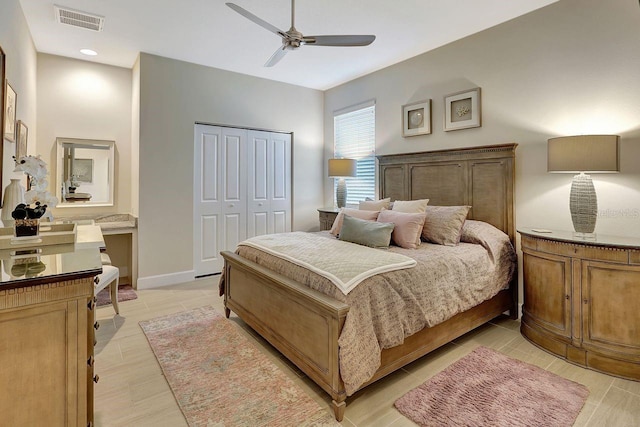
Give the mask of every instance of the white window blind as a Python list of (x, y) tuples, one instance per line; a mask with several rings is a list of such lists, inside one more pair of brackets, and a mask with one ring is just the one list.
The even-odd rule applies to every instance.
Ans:
[[(346, 111), (339, 111), (334, 114), (334, 158), (349, 158), (357, 160), (357, 177), (346, 178), (347, 190), (347, 205), (356, 205), (367, 197), (374, 198), (375, 194), (375, 104), (371, 102), (354, 107)], [(334, 180), (334, 194), (338, 180)]]

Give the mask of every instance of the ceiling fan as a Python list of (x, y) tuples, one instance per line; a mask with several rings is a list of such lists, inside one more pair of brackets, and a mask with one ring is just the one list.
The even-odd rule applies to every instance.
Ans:
[(283, 31), (239, 6), (229, 2), (225, 4), (238, 13), (257, 24), (282, 38), (282, 45), (269, 59), (264, 65), (266, 67), (271, 67), (278, 63), (284, 56), (288, 50), (294, 50), (298, 48), (302, 45), (321, 46), (334, 46), (341, 47), (366, 46), (372, 43), (376, 39), (375, 35), (327, 35), (305, 36), (294, 28), (295, 0), (292, 0), (291, 13), (291, 28), (287, 31)]

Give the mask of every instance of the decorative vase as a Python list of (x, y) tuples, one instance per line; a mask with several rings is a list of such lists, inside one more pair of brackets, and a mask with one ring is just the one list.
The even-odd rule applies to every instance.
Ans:
[(40, 218), (34, 219), (16, 219), (14, 225), (15, 237), (31, 237), (38, 236), (39, 230)]
[(9, 227), (13, 225), (14, 220), (11, 214), (18, 204), (24, 203), (24, 198), (25, 188), (20, 184), (21, 179), (11, 179), (10, 184), (5, 188), (3, 201), (2, 212), (0, 218), (5, 226)]

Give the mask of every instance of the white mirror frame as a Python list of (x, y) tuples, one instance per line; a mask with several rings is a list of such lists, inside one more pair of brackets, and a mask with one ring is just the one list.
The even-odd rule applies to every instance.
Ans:
[[(114, 206), (115, 182), (115, 141), (103, 140), (80, 139), (74, 138), (56, 138), (57, 146), (56, 155), (57, 159), (56, 176), (56, 195), (59, 201), (57, 208), (78, 207), (89, 207)], [(95, 146), (108, 147), (109, 153), (108, 179), (109, 187), (109, 200), (94, 202), (88, 201), (66, 202), (62, 195), (62, 186), (64, 185), (63, 170), (64, 144), (76, 144), (80, 146)]]

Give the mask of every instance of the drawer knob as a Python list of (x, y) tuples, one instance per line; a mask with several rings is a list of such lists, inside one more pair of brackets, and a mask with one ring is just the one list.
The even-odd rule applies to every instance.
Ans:
[(101, 279), (97, 276), (95, 276), (94, 278), (94, 282), (97, 286), (99, 284), (100, 280)]
[(99, 374), (98, 376), (97, 374), (93, 376), (93, 379), (94, 383), (98, 383), (99, 379)]
[(87, 363), (89, 367), (93, 367), (95, 363), (95, 360), (93, 356), (90, 356), (87, 361)]
[(569, 295), (565, 295), (565, 299), (568, 300), (570, 299), (570, 296)]
[(95, 330), (98, 330), (100, 326), (99, 322), (97, 321), (96, 321), (93, 326)]
[(95, 307), (95, 303), (96, 305), (95, 301), (91, 300), (90, 300), (87, 305), (89, 310), (92, 311)]
[(584, 304), (588, 304), (588, 299), (585, 299), (583, 300)]

